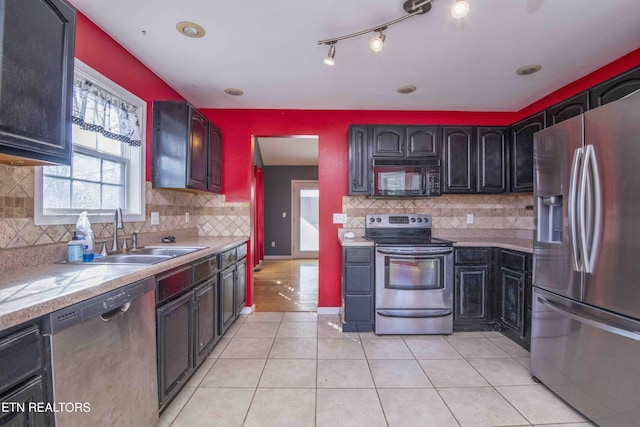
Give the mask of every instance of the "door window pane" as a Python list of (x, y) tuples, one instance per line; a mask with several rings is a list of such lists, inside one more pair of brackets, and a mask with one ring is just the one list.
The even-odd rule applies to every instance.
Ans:
[(300, 240), (299, 245), (300, 251), (319, 251), (319, 190), (315, 189), (300, 189)]

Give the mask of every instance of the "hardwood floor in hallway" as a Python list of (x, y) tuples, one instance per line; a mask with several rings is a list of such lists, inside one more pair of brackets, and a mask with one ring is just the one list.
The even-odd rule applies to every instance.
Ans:
[(260, 266), (260, 271), (255, 271), (253, 276), (256, 311), (278, 312), (297, 311), (313, 311), (317, 310), (318, 294), (318, 259), (297, 259), (295, 260), (264, 260)]

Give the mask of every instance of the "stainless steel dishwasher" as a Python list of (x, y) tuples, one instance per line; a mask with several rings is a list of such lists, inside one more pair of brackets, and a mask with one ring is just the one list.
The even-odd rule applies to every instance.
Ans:
[[(49, 331), (51, 335), (54, 401), (61, 408), (72, 408), (55, 413), (57, 427), (81, 426), (85, 427), (134, 425), (144, 427), (154, 427), (158, 419), (155, 306), (155, 282), (152, 277), (126, 286), (52, 313), (49, 318)], [(80, 410), (73, 410), (75, 403)], [(84, 404), (82, 408), (76, 404)]]

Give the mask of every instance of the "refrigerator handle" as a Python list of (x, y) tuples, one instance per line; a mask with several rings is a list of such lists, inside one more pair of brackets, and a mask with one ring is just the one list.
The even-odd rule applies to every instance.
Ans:
[(593, 273), (595, 261), (600, 242), (600, 232), (602, 220), (602, 205), (600, 183), (595, 153), (592, 145), (587, 145), (584, 150), (584, 159), (582, 167), (581, 186), (581, 212), (582, 218), (580, 222), (580, 231), (582, 255), (585, 273)]
[(620, 325), (615, 325), (610, 323), (606, 323), (601, 320), (597, 320), (589, 317), (587, 313), (581, 313), (579, 309), (565, 307), (541, 296), (537, 296), (537, 301), (552, 310), (558, 313), (581, 323), (595, 327), (604, 331), (612, 333), (632, 339), (636, 341), (640, 341), (640, 331), (637, 331), (629, 329)]
[(578, 240), (578, 225), (577, 208), (579, 188), (578, 187), (579, 179), (578, 179), (583, 153), (583, 148), (577, 148), (574, 152), (571, 171), (568, 210), (570, 230), (571, 246), (574, 268), (575, 271), (583, 271), (579, 248), (580, 244)]

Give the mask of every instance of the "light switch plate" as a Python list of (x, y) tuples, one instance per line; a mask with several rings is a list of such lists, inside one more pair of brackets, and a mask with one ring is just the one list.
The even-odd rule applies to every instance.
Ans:
[(159, 225), (159, 212), (151, 212), (150, 222), (152, 226), (155, 225)]
[(333, 216), (333, 223), (336, 224), (346, 224), (347, 222), (347, 214), (339, 213), (334, 213)]

